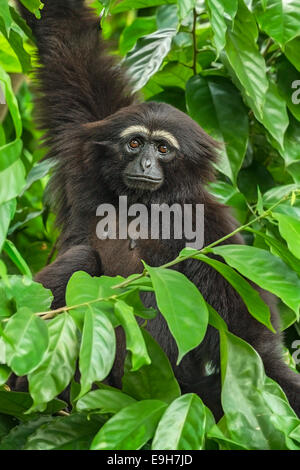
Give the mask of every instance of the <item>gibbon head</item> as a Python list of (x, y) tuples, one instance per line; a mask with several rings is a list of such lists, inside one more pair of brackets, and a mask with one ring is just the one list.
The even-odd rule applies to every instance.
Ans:
[(204, 132), (202, 128), (186, 114), (167, 104), (154, 102), (148, 102), (124, 108), (100, 122), (86, 125), (89, 133), (89, 141), (93, 143), (93, 150), (89, 157), (93, 159), (92, 165), (95, 171), (101, 173), (101, 178), (112, 191), (119, 195), (137, 195), (146, 194), (151, 195), (164, 193), (169, 195), (175, 192), (188, 193), (195, 184), (202, 184), (214, 178), (212, 164), (216, 159), (216, 142)]

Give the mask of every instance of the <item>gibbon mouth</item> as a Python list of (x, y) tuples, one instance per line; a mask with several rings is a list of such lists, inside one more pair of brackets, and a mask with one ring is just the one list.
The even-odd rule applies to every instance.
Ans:
[(163, 179), (162, 178), (158, 179), (156, 179), (144, 176), (126, 174), (125, 176), (124, 174), (124, 181), (128, 188), (146, 190), (150, 191), (154, 191), (158, 189), (162, 184), (163, 183)]
[(131, 180), (142, 181), (154, 184), (158, 184), (162, 182), (162, 180), (161, 178), (157, 179), (158, 178), (153, 178), (145, 176), (135, 175), (125, 174), (125, 176), (126, 178)]

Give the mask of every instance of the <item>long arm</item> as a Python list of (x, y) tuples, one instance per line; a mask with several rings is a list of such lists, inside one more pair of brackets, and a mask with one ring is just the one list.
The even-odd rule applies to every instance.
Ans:
[(130, 105), (133, 100), (126, 86), (126, 80), (112, 57), (107, 56), (105, 49), (99, 34), (99, 20), (94, 14), (93, 10), (85, 6), (83, 0), (45, 0), (40, 20), (36, 19), (32, 14), (19, 3), (20, 12), (32, 29), (37, 42), (39, 57), (41, 65), (37, 70), (39, 92), (39, 101), (40, 123), (41, 127), (48, 130), (48, 144), (56, 146), (56, 151), (63, 152), (66, 143), (65, 130), (75, 125), (100, 120), (113, 113), (122, 107)]

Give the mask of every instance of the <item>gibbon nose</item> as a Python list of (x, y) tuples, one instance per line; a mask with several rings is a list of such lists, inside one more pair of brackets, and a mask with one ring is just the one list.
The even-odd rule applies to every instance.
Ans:
[(142, 169), (145, 171), (150, 169), (152, 165), (152, 160), (150, 158), (146, 157), (144, 157), (143, 159), (142, 157), (141, 163)]

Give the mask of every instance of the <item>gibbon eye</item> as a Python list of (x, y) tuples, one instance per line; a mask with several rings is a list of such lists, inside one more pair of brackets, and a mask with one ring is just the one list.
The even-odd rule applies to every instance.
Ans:
[(135, 149), (139, 147), (140, 145), (139, 141), (135, 139), (133, 139), (129, 142), (129, 146), (133, 149)]
[(163, 154), (167, 153), (168, 149), (166, 145), (162, 144), (161, 143), (158, 147), (158, 151)]

